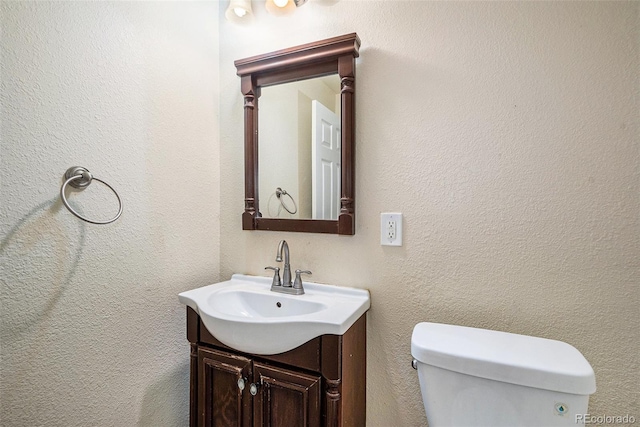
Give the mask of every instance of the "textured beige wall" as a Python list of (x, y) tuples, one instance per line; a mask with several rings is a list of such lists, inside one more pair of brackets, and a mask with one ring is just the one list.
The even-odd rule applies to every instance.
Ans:
[[(250, 27), (239, 27), (220, 21), (220, 109), (221, 173), (224, 178), (221, 194), (221, 277), (226, 278), (235, 272), (265, 275), (262, 268), (273, 263), (277, 242), (285, 237), (291, 245), (293, 268), (312, 269), (316, 281), (370, 289), (373, 303), (368, 319), (368, 426), (417, 426), (426, 423), (415, 372), (410, 367), (410, 334), (417, 321), (433, 321), (509, 331), (567, 341), (581, 350), (596, 370), (598, 390), (591, 400), (591, 414), (631, 414), (640, 420), (640, 332), (640, 274), (639, 79), (639, 23), (637, 2), (498, 2), (494, 3), (318, 1), (307, 2), (292, 18), (271, 18), (255, 3), (256, 22)], [(242, 99), (232, 60), (354, 31), (362, 38), (357, 87), (357, 229), (354, 237), (240, 230), (243, 201)], [(379, 246), (379, 212), (398, 211), (405, 213), (403, 248)]]
[[(640, 20), (637, 3), (444, 3), (311, 0), (291, 18), (270, 18), (254, 3), (257, 20), (252, 27), (238, 27), (221, 20), (219, 45), (216, 3), (1, 3), (2, 76), (0, 238), (1, 318), (0, 423), (4, 426), (182, 426), (186, 421), (187, 369), (183, 310), (174, 294), (239, 272), (259, 274), (273, 261), (277, 241), (285, 237), (291, 244), (294, 268), (310, 268), (316, 281), (371, 289), (373, 305), (369, 315), (368, 414), (369, 426), (413, 426), (425, 423), (415, 372), (410, 369), (409, 339), (413, 324), (425, 320), (491, 328), (564, 340), (581, 350), (596, 370), (598, 389), (591, 402), (591, 414), (639, 414), (639, 200), (638, 45)], [(240, 216), (243, 207), (242, 102), (232, 60), (355, 30), (364, 41), (358, 66), (357, 164), (358, 207), (357, 234), (353, 237), (241, 231)], [(56, 200), (62, 172), (73, 164), (84, 165), (118, 189), (126, 206), (121, 220), (107, 227), (83, 225)], [(405, 247), (379, 247), (379, 212), (396, 210), (405, 213)], [(70, 198), (84, 213), (101, 215), (114, 200), (97, 184)], [(218, 118), (218, 81), (222, 88)]]
[[(219, 274), (218, 67), (218, 7), (214, 2), (167, 2), (4, 2), (0, 3), (2, 66), (0, 241), (0, 334), (1, 356), (0, 383), (0, 424), (4, 427), (138, 426), (159, 427), (187, 425), (189, 348), (185, 335), (185, 310), (176, 297), (180, 291), (217, 281)], [(116, 188), (125, 204), (121, 219), (108, 226), (85, 225), (62, 206), (58, 197), (62, 174), (71, 165), (84, 166)], [(88, 216), (106, 218), (116, 213), (116, 199), (97, 182), (82, 192), (70, 194), (71, 202)]]

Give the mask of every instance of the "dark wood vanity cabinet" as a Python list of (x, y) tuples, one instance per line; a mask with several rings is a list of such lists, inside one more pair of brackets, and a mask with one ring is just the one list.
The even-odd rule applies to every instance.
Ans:
[(198, 352), (198, 381), (200, 385), (198, 391), (199, 414), (203, 419), (203, 426), (236, 426), (240, 427), (261, 426), (298, 426), (321, 427), (321, 403), (320, 396), (322, 379), (319, 375), (302, 373), (276, 366), (267, 365), (243, 356), (204, 347), (199, 347)]
[(254, 426), (298, 426), (321, 427), (321, 402), (320, 397), (322, 378), (316, 374), (308, 374), (254, 362), (254, 382), (260, 386), (253, 402)]
[(251, 370), (251, 359), (207, 348), (197, 348), (197, 365), (196, 369), (198, 374), (197, 382), (199, 386), (197, 390), (197, 412), (201, 419), (194, 425), (217, 426), (227, 426), (248, 427), (252, 425), (251, 405), (248, 386), (241, 390), (238, 384), (238, 379), (250, 377)]
[(236, 351), (219, 342), (207, 331), (198, 315), (191, 308), (187, 308), (187, 336), (191, 344), (190, 427), (365, 427), (366, 379), (366, 314), (357, 320), (343, 336), (325, 335), (314, 339), (293, 350), (277, 355), (252, 355)]

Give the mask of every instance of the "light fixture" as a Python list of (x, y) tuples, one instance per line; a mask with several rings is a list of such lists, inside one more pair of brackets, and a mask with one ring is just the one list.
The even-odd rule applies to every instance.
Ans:
[(225, 16), (227, 20), (237, 23), (242, 23), (249, 20), (253, 16), (251, 5), (251, 0), (230, 0), (230, 4), (225, 13)]
[[(230, 0), (229, 5), (225, 12), (226, 19), (237, 24), (243, 24), (252, 21), (253, 15), (251, 4), (251, 0)], [(296, 8), (305, 4), (309, 0), (265, 0), (265, 7), (269, 14), (280, 16), (288, 15), (294, 12)]]
[(290, 14), (296, 9), (296, 5), (294, 4), (294, 0), (266, 0), (265, 5), (266, 10), (271, 14), (277, 16), (282, 16)]

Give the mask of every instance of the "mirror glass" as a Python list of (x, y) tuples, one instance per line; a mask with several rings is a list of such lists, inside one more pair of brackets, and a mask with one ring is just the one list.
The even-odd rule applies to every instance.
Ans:
[(264, 218), (281, 218), (337, 220), (340, 208), (341, 144), (341, 111), (340, 77), (336, 74), (327, 76), (262, 87), (259, 102), (259, 141), (258, 148), (260, 212)]

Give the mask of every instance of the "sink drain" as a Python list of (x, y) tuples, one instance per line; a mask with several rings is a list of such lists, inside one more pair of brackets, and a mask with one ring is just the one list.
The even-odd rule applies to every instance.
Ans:
[(279, 309), (282, 305), (280, 302), (277, 302), (276, 305)]

